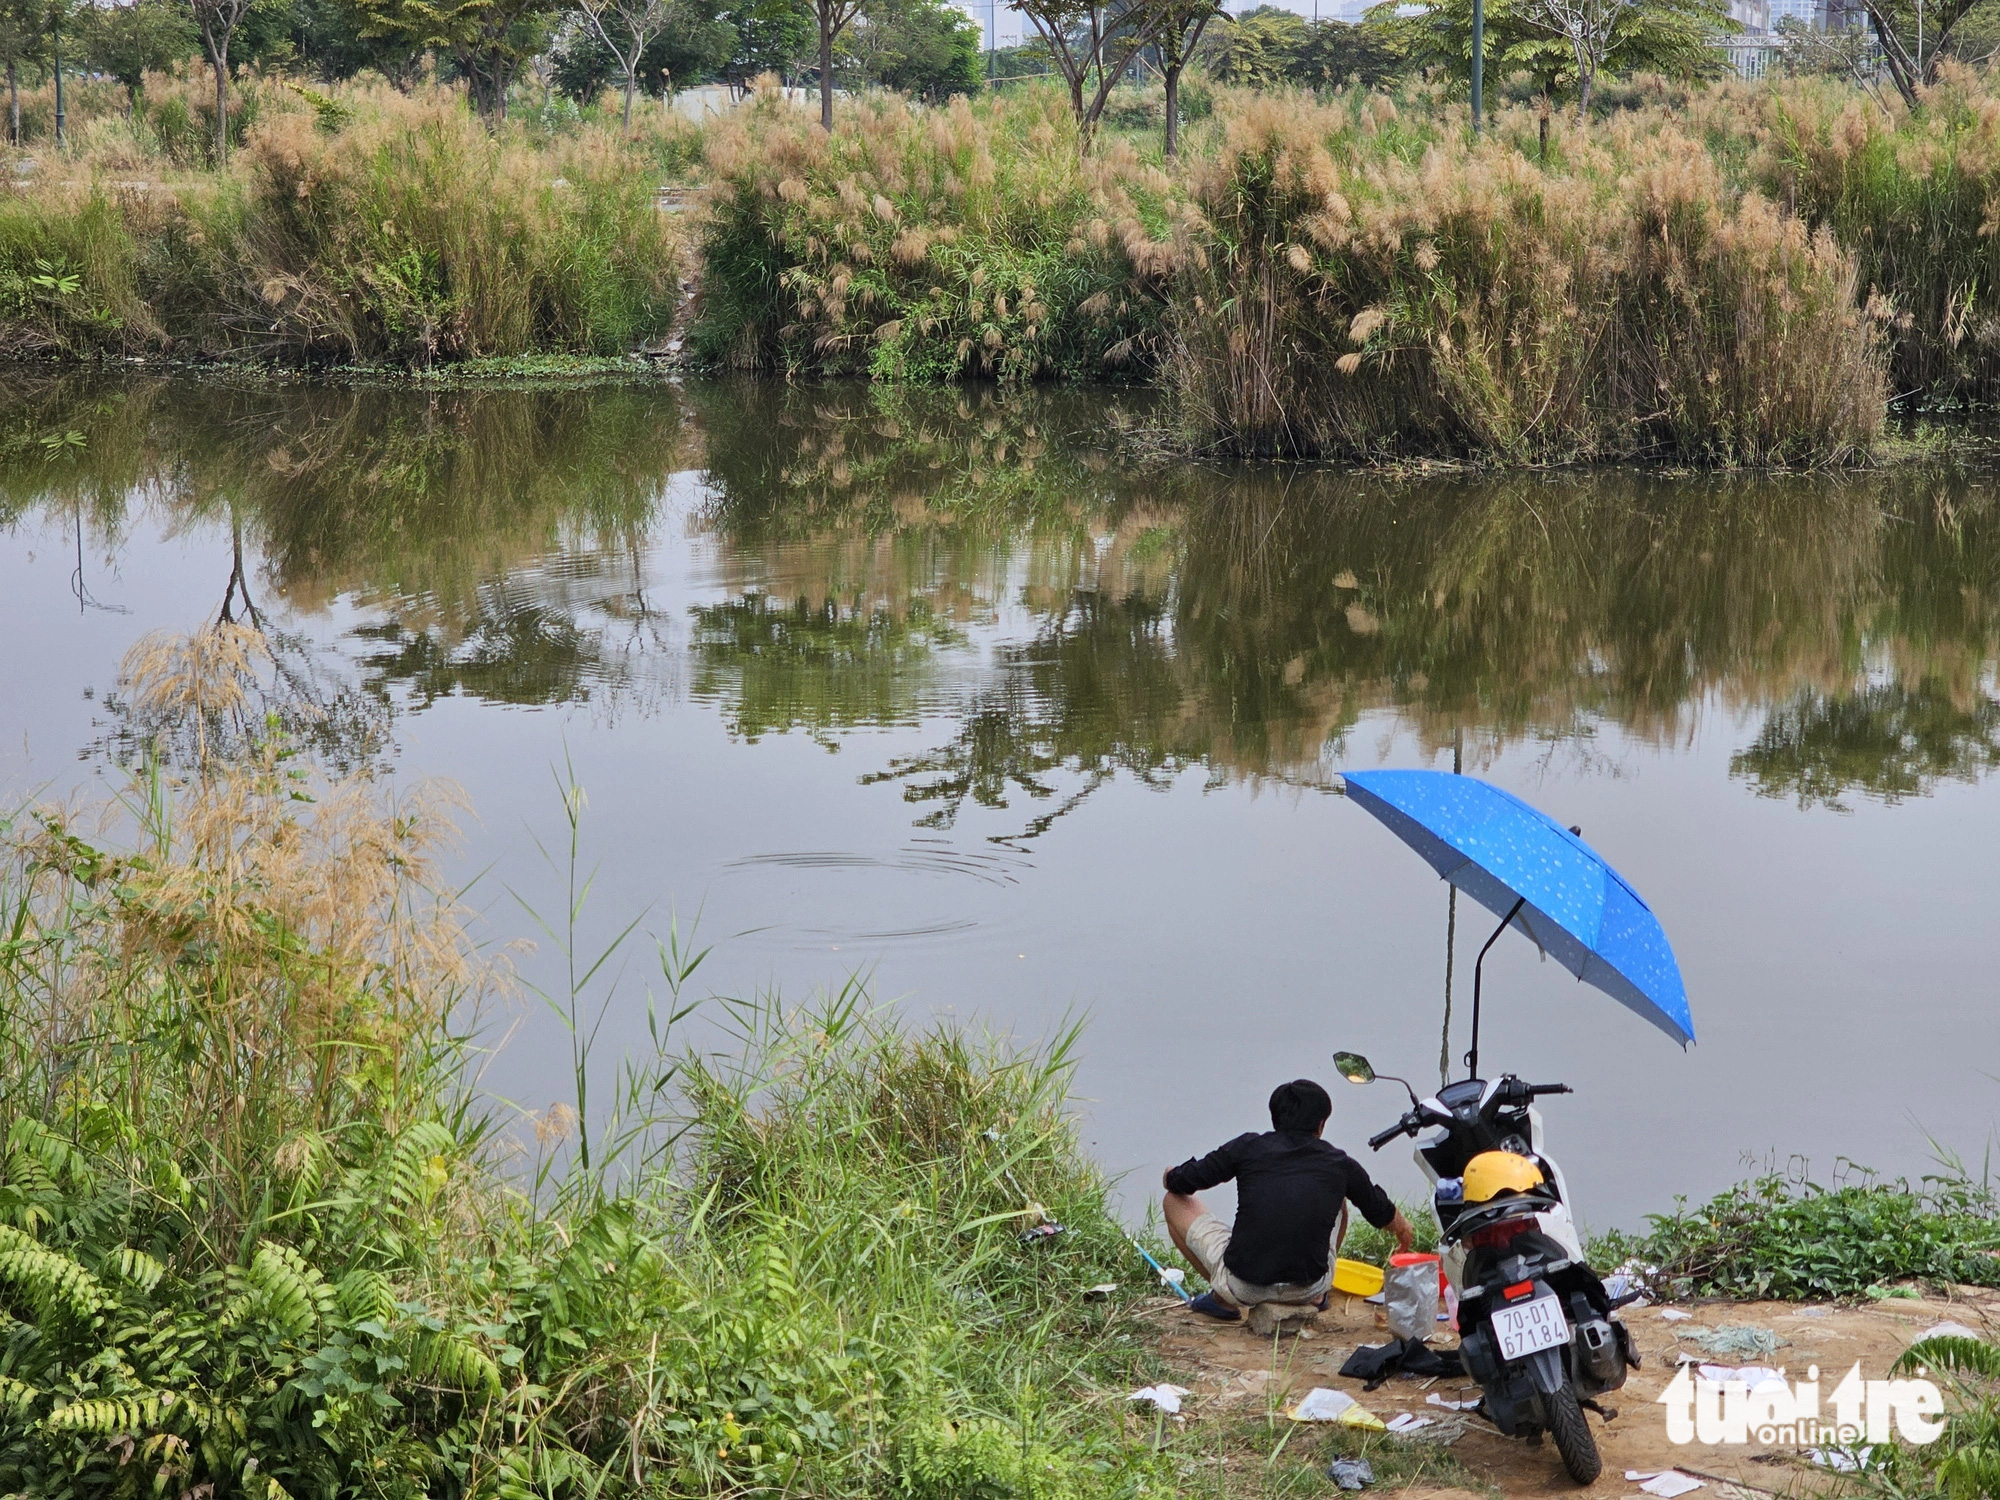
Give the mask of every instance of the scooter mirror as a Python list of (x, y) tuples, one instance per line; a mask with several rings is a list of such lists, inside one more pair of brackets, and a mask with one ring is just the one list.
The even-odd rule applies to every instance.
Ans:
[(1350, 1082), (1356, 1084), (1367, 1084), (1375, 1081), (1376, 1075), (1369, 1061), (1362, 1055), (1349, 1052), (1336, 1052), (1333, 1057), (1337, 1070)]

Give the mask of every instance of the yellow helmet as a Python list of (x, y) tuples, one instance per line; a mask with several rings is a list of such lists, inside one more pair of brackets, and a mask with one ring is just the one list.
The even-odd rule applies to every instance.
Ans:
[(1488, 1203), (1505, 1191), (1524, 1193), (1544, 1186), (1544, 1177), (1538, 1166), (1526, 1156), (1496, 1150), (1479, 1153), (1469, 1161), (1463, 1173), (1463, 1201), (1467, 1206)]

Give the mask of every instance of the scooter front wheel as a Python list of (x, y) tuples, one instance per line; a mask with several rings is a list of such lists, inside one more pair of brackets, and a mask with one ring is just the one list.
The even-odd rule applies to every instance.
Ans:
[(1600, 1476), (1602, 1465), (1600, 1455), (1574, 1389), (1566, 1381), (1557, 1391), (1545, 1398), (1549, 1421), (1549, 1431), (1568, 1475), (1579, 1485), (1589, 1485)]

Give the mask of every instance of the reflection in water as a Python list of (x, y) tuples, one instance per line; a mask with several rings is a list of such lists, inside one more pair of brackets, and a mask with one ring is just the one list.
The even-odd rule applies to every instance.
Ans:
[[(216, 579), (216, 614), (263, 628), (278, 662), (271, 698), (336, 761), (367, 763), (391, 741), (392, 718), (455, 696), (502, 704), (587, 704), (604, 717), (649, 713), (678, 693), (718, 707), (731, 732), (750, 742), (796, 730), (832, 747), (857, 728), (919, 725), (931, 748), (884, 756), (862, 779), (899, 787), (920, 827), (949, 829), (967, 806), (1018, 811), (1017, 837), (1034, 837), (1118, 775), (1161, 785), (1183, 772), (1320, 784), (1364, 712), (1392, 710), (1434, 748), (1462, 742), (1471, 766), (1520, 739), (1591, 765), (1598, 724), (1670, 744), (1712, 707), (1746, 718), (1732, 772), (1765, 794), (1828, 807), (1922, 795), (1941, 779), (1976, 779), (2000, 761), (1994, 647), (2000, 597), (2000, 517), (1978, 475), (1669, 479), (1638, 474), (1409, 480), (1323, 471), (1227, 471), (1135, 461), (1121, 432), (1144, 426), (1143, 404), (1097, 395), (741, 385), (455, 392), (11, 377), (1, 395), (0, 524), (79, 525), (110, 555), (142, 515), (176, 533), (227, 527), (232, 566)], [(666, 597), (648, 559), (688, 526), (719, 587), (694, 600)], [(144, 732), (114, 699), (105, 748), (127, 753)], [(361, 621), (334, 641), (310, 624), (338, 603)], [(692, 469), (700, 479), (670, 504), (671, 477)]]
[(1795, 796), (1801, 809), (1817, 804), (1845, 811), (1844, 796), (1857, 791), (1892, 804), (1906, 797), (1926, 795), (1939, 779), (1969, 782), (2000, 764), (2000, 702), (1977, 692), (1961, 700), (1928, 679), (1909, 689), (1898, 683), (1873, 684), (1839, 698), (1811, 692), (1772, 708), (1754, 742), (1732, 759), (1732, 773), (1750, 779), (1765, 796)]
[[(1150, 417), (1141, 397), (720, 384), (469, 391), (31, 377), (0, 375), (0, 619), (12, 652), (0, 704), (0, 774), (14, 794), (64, 780), (53, 755), (133, 756), (160, 731), (109, 689), (119, 654), (143, 631), (229, 617), (260, 631), (273, 656), (257, 701), (332, 761), (454, 775), (483, 815), (458, 875), (535, 880), (550, 766), (570, 756), (591, 793), (603, 941), (633, 916), (701, 913), (719, 993), (801, 992), (853, 967), (877, 992), (1035, 1032), (1071, 1003), (1091, 1011), (1092, 1141), (1136, 1186), (1262, 1101), (1271, 1070), (1350, 1044), (1413, 1067), (1463, 1051), (1465, 971), (1488, 925), (1459, 922), (1425, 871), (1322, 796), (1339, 767), (1439, 753), (1583, 824), (1662, 907), (1695, 992), (1705, 1043), (1686, 1059), (1631, 1051), (1632, 1033), (1534, 973), (1530, 945), (1499, 946), (1484, 976), (1516, 1067), (1587, 1085), (1565, 1130), (1577, 1185), (1615, 1224), (1737, 1176), (1739, 1150), (1848, 1154), (1892, 1170), (1923, 1170), (1923, 1141), (1891, 1139), (1906, 1117), (1965, 1147), (1991, 1117), (1992, 964), (1977, 897), (2000, 826), (2000, 512), (1979, 468), (1839, 477), (1419, 476), (1204, 468), (1135, 458)], [(538, 1103), (568, 1091), (544, 1064), (567, 1043), (531, 1012), (489, 1076), (496, 1093)], [(647, 1045), (636, 973), (607, 1017), (602, 1056)], [(1455, 954), (1459, 1014), (1441, 1039), (1439, 1006)], [(69, 582), (80, 555), (89, 598), (132, 615), (82, 608)], [(561, 984), (547, 954), (519, 959), (535, 983)]]
[(922, 706), (933, 651), (962, 643), (961, 633), (931, 617), (927, 601), (914, 601), (899, 612), (881, 604), (800, 597), (786, 603), (754, 590), (716, 604), (694, 606), (691, 644), (696, 667), (689, 691), (695, 699), (721, 703), (731, 732), (753, 742), (767, 734), (800, 727), (830, 745), (838, 731), (858, 726), (915, 722)]

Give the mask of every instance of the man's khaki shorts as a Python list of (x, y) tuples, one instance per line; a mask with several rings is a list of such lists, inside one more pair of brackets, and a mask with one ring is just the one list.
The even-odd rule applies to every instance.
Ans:
[(1233, 1228), (1213, 1213), (1203, 1213), (1186, 1230), (1187, 1243), (1212, 1287), (1225, 1299), (1240, 1307), (1266, 1303), (1302, 1303), (1315, 1301), (1330, 1289), (1333, 1270), (1333, 1248), (1330, 1244), (1327, 1273), (1311, 1284), (1283, 1283), (1264, 1285), (1243, 1282), (1231, 1275), (1223, 1262)]

